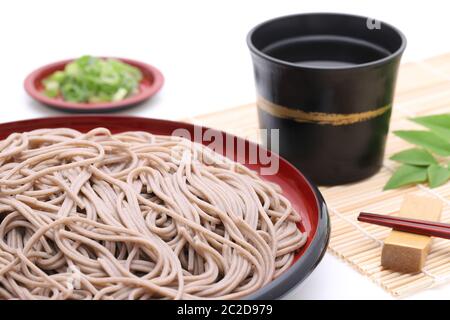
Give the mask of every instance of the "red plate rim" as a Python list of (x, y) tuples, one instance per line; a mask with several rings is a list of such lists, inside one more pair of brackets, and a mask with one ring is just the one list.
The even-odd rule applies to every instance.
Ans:
[(101, 57), (104, 58), (111, 58), (119, 60), (136, 67), (140, 69), (143, 75), (139, 92), (136, 94), (123, 100), (115, 102), (91, 103), (82, 103), (70, 102), (45, 96), (39, 89), (39, 85), (43, 78), (55, 71), (63, 69), (65, 65), (76, 59), (68, 59), (51, 63), (41, 67), (30, 73), (26, 78), (24, 82), (24, 89), (32, 98), (46, 105), (63, 110), (85, 112), (97, 112), (114, 110), (136, 105), (150, 98), (160, 90), (164, 83), (164, 78), (161, 72), (155, 67), (149, 64), (139, 61), (126, 58), (112, 57)]
[[(282, 297), (299, 284), (312, 272), (321, 260), (326, 251), (330, 234), (330, 224), (326, 205), (321, 194), (315, 185), (310, 182), (302, 173), (285, 159), (248, 140), (218, 130), (187, 123), (167, 120), (127, 116), (89, 115), (80, 115), (78, 116), (65, 116), (31, 119), (0, 124), (0, 139), (4, 139), (10, 134), (16, 132), (24, 132), (44, 128), (53, 128), (64, 127), (76, 129), (83, 132), (101, 126), (109, 129), (114, 133), (134, 130), (169, 135), (176, 129), (185, 129), (195, 137), (195, 130), (200, 128), (202, 134), (207, 130), (214, 134), (218, 134), (222, 136), (226, 145), (222, 154), (226, 153), (229, 141), (233, 141), (233, 147), (243, 142), (248, 149), (252, 146), (279, 160), (279, 172), (271, 178), (262, 177), (266, 180), (278, 183), (283, 189), (283, 193), (300, 213), (303, 219), (302, 225), (298, 225), (302, 231), (304, 227), (308, 232), (308, 238), (306, 244), (296, 255), (292, 264), (283, 274), (254, 293), (244, 299), (274, 299)], [(243, 164), (251, 169), (260, 168), (261, 164), (255, 165), (244, 163), (248, 156), (246, 151)], [(212, 140), (202, 141), (203, 144), (211, 143)], [(304, 203), (299, 203), (299, 198), (303, 198)], [(231, 159), (242, 163), (241, 159)]]

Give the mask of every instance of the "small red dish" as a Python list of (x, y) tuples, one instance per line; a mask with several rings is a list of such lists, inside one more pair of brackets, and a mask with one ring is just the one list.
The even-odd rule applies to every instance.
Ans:
[(53, 63), (42, 67), (34, 71), (28, 75), (24, 82), (25, 91), (34, 99), (48, 106), (65, 111), (89, 113), (94, 112), (104, 112), (116, 110), (134, 106), (147, 100), (158, 92), (161, 88), (164, 82), (163, 74), (157, 68), (145, 63), (129, 59), (119, 58), (114, 58), (138, 68), (142, 72), (143, 78), (140, 83), (139, 89), (138, 93), (121, 101), (97, 103), (80, 103), (64, 101), (62, 98), (51, 98), (46, 96), (43, 92), (42, 80), (54, 72), (59, 70), (63, 70), (66, 65), (75, 59), (70, 59)]

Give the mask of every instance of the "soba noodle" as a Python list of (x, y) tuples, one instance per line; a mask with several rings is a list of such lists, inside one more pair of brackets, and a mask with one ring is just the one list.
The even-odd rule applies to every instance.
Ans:
[(86, 133), (60, 127), (13, 134), (0, 143), (0, 298), (6, 299), (236, 299), (252, 293), (272, 281), (291, 265), (296, 250), (304, 245), (307, 235), (299, 231), (296, 225), (300, 218), (277, 185), (263, 180), (253, 171), (221, 156), (206, 147), (178, 137), (158, 136), (143, 132), (130, 132), (112, 135), (107, 129), (98, 128)]

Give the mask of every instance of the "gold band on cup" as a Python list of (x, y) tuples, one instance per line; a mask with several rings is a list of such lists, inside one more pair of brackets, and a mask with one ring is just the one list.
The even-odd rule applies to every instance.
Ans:
[(264, 111), (276, 117), (293, 120), (294, 121), (304, 123), (313, 123), (327, 125), (339, 126), (352, 124), (369, 120), (382, 115), (391, 109), (391, 104), (372, 110), (358, 113), (344, 114), (331, 113), (313, 112), (306, 112), (301, 110), (288, 108), (271, 102), (260, 96), (257, 97), (257, 106)]

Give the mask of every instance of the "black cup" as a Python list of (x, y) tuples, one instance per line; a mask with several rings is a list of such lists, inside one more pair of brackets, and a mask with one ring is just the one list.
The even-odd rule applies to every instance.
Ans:
[[(247, 40), (252, 56), (256, 81), (259, 122), (262, 129), (279, 129), (279, 153), (300, 169), (317, 184), (332, 185), (356, 181), (371, 176), (379, 170), (382, 164), (393, 100), (398, 67), (406, 42), (404, 35), (391, 25), (364, 17), (342, 14), (314, 13), (293, 15), (274, 19), (256, 26), (249, 34)], [(271, 141), (265, 146), (270, 147)]]

